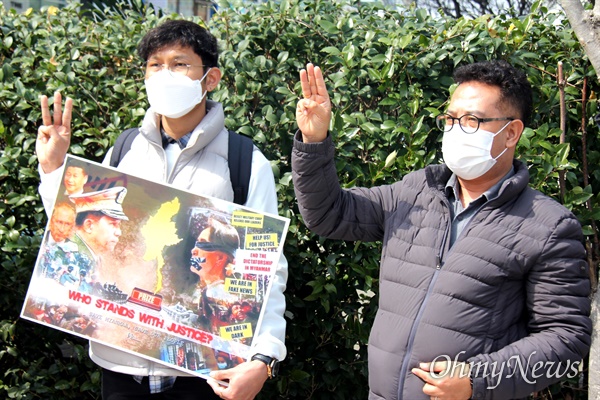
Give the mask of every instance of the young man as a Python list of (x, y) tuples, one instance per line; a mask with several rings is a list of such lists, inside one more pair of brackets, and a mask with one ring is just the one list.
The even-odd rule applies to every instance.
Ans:
[[(118, 166), (121, 171), (154, 181), (167, 183), (199, 194), (233, 201), (233, 189), (229, 178), (228, 157), (228, 132), (224, 125), (223, 106), (207, 99), (206, 94), (215, 89), (221, 79), (216, 38), (197, 24), (182, 20), (166, 22), (147, 33), (138, 46), (138, 54), (146, 65), (145, 83), (150, 105), (137, 137)], [(228, 381), (229, 387), (221, 386), (216, 381), (190, 377), (181, 372), (117, 350), (92, 342), (90, 348), (91, 358), (103, 368), (103, 399), (145, 398), (202, 399), (217, 398), (243, 400), (254, 399), (277, 363), (285, 358), (285, 301), (283, 293), (287, 278), (287, 262), (283, 256), (279, 263), (265, 311), (262, 324), (253, 341), (253, 360), (227, 370), (215, 371), (212, 376), (217, 380)], [(42, 180), (40, 191), (47, 210), (51, 210), (51, 193), (55, 193), (60, 169), (69, 146), (71, 130), (70, 126), (73, 102), (67, 98), (63, 114), (61, 96), (57, 92), (54, 99), (54, 111), (51, 119), (47, 97), (41, 98), (43, 126), (39, 127), (36, 147)], [(278, 213), (274, 179), (269, 162), (255, 146), (253, 152), (249, 192), (245, 206), (268, 213)], [(105, 159), (107, 165), (110, 159), (110, 150)]]
[(296, 115), (300, 132), (296, 133), (292, 160), (295, 188), (301, 212), (308, 227), (322, 236), (345, 240), (382, 241), (379, 309), (369, 338), (369, 399), (404, 400), (433, 399), (521, 399), (575, 372), (588, 351), (591, 331), (588, 269), (580, 224), (572, 213), (553, 200), (530, 188), (527, 166), (514, 158), (516, 145), (532, 113), (532, 90), (524, 73), (501, 61), (470, 64), (457, 69), (453, 75), (458, 85), (451, 98), (447, 112), (436, 119), (443, 133), (442, 149), (445, 165), (432, 165), (404, 176), (401, 181), (385, 186), (344, 190), (339, 185), (334, 159), (334, 145), (328, 133), (331, 105), (321, 70), (310, 64), (299, 73), (304, 97), (298, 102)]

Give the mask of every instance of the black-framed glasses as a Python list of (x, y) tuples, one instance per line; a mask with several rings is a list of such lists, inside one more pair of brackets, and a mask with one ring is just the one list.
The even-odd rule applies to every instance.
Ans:
[(181, 75), (186, 76), (191, 68), (197, 68), (204, 67), (204, 65), (194, 65), (183, 63), (178, 62), (170, 64), (161, 64), (157, 62), (150, 61), (145, 63), (144, 63), (143, 67), (146, 72), (153, 74), (161, 71), (166, 67), (169, 72), (173, 74)]
[(460, 117), (453, 117), (448, 114), (441, 114), (436, 117), (436, 124), (438, 128), (445, 132), (447, 132), (451, 130), (455, 122), (458, 121), (459, 125), (464, 132), (470, 134), (477, 132), (481, 123), (485, 123), (495, 121), (512, 121), (516, 119), (510, 117), (494, 118), (480, 118), (471, 114), (466, 114)]

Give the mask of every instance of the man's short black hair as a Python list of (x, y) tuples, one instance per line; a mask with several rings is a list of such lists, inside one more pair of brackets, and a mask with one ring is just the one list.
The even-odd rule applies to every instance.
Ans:
[(150, 30), (142, 39), (138, 45), (137, 50), (138, 54), (143, 61), (147, 61), (149, 57), (158, 51), (168, 46), (178, 45), (191, 48), (197, 55), (201, 57), (203, 64), (207, 67), (216, 67), (218, 64), (218, 47), (217, 40), (209, 31), (198, 24), (190, 21), (182, 20), (169, 20)]
[(522, 120), (525, 126), (529, 125), (531, 119), (533, 106), (532, 93), (531, 86), (525, 73), (521, 70), (514, 67), (504, 60), (493, 60), (474, 63), (462, 66), (456, 69), (453, 75), (454, 80), (459, 84), (466, 82), (475, 81), (498, 87), (501, 92), (501, 101), (515, 108), (520, 115), (516, 117)]
[(96, 221), (107, 215), (99, 211), (84, 211), (76, 214), (75, 226), (79, 227), (83, 226), (84, 223), (86, 219), (92, 219)]

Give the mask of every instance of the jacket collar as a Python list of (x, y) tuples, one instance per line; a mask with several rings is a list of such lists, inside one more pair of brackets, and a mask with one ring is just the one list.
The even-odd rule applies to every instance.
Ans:
[[(186, 147), (186, 149), (192, 149), (196, 152), (200, 151), (210, 143), (222, 131), (224, 124), (224, 114), (222, 104), (214, 101), (207, 100), (206, 113), (204, 117), (192, 132)], [(140, 129), (141, 134), (145, 136), (150, 141), (162, 147), (162, 138), (160, 130), (160, 116), (152, 111), (152, 109), (148, 109), (145, 116)]]
[[(529, 173), (525, 164), (517, 159), (513, 160), (514, 175), (503, 182), (498, 194), (498, 201), (504, 202), (516, 197), (524, 190), (528, 187), (529, 179)], [(432, 189), (444, 193), (446, 184), (452, 175), (452, 171), (444, 164), (440, 164), (438, 165), (430, 165), (425, 168), (425, 173), (428, 186)]]

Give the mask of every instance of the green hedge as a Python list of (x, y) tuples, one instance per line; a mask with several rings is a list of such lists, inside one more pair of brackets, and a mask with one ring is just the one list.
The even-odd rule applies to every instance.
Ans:
[[(520, 141), (518, 152), (530, 167), (533, 185), (572, 209), (583, 224), (594, 266), (598, 258), (596, 222), (600, 219), (599, 195), (600, 170), (589, 167), (599, 165), (600, 146), (593, 117), (597, 112), (595, 73), (564, 17), (537, 6), (529, 17), (518, 19), (490, 15), (473, 20), (432, 19), (422, 10), (391, 11), (367, 5), (356, 6), (340, 1), (283, 1), (263, 3), (247, 9), (233, 2), (219, 1), (219, 12), (208, 25), (221, 40), (224, 80), (211, 97), (225, 104), (228, 127), (250, 135), (272, 161), (279, 191), (280, 213), (292, 220), (285, 250), (290, 266), (286, 311), (288, 357), (281, 369), (282, 378), (267, 383), (259, 399), (364, 399), (367, 395), (366, 343), (377, 306), (379, 243), (345, 243), (320, 238), (307, 231), (297, 210), (290, 174), (291, 139), (295, 129), (295, 105), (300, 93), (297, 73), (309, 60), (324, 69), (334, 106), (333, 133), (338, 153), (338, 170), (344, 186), (391, 183), (410, 171), (441, 160), (441, 136), (435, 128), (434, 117), (444, 110), (452, 83), (451, 73), (458, 64), (500, 57), (526, 70), (535, 89), (535, 119)], [(99, 372), (86, 356), (85, 341), (18, 319), (47, 218), (37, 193), (38, 179), (35, 138), (40, 121), (39, 96), (58, 90), (75, 99), (72, 153), (99, 161), (119, 132), (140, 122), (147, 104), (142, 75), (134, 49), (144, 32), (166, 18), (134, 0), (125, 6), (92, 14), (72, 4), (54, 14), (44, 10), (17, 14), (0, 6), (1, 37), (0, 44), (0, 180), (2, 184), (0, 220), (0, 397), (23, 399), (99, 399)], [(558, 63), (562, 61), (566, 80), (566, 142), (560, 144)], [(573, 381), (553, 386), (550, 390), (556, 400), (570, 391), (579, 399), (586, 398), (585, 373)], [(76, 352), (69, 358), (63, 357), (59, 345), (72, 343)], [(588, 77), (587, 102), (582, 101), (583, 80)], [(564, 197), (558, 184), (564, 175)], [(589, 172), (583, 175), (585, 161)]]

